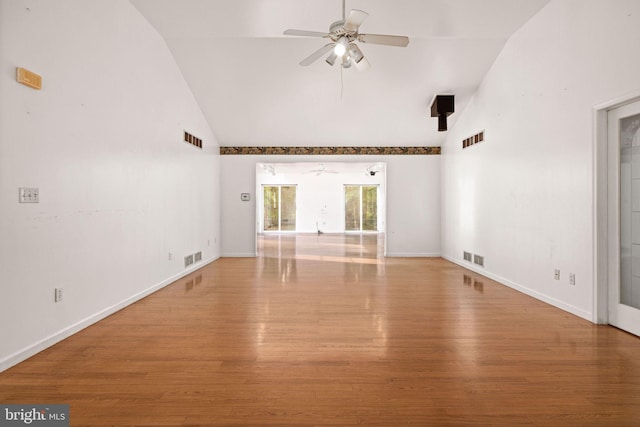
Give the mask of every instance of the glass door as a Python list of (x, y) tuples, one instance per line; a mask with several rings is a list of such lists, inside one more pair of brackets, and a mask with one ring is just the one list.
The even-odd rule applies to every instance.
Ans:
[(268, 186), (263, 186), (264, 226), (264, 231), (296, 231), (296, 186), (286, 186), (282, 185)]
[(609, 323), (636, 335), (640, 335), (640, 101), (608, 111), (609, 166), (609, 226)]
[(344, 189), (345, 197), (345, 231), (377, 231), (377, 196), (378, 186), (350, 185), (345, 185)]
[(361, 195), (362, 231), (377, 231), (377, 212), (378, 208), (377, 201), (377, 194), (378, 186), (363, 186), (361, 189)]
[(281, 205), (280, 214), (280, 231), (296, 231), (296, 186), (280, 186), (280, 207)]

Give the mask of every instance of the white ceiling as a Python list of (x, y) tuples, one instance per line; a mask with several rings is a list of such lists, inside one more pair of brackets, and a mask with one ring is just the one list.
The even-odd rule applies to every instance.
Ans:
[(332, 68), (321, 59), (308, 67), (298, 66), (300, 61), (326, 43), (326, 39), (284, 36), (283, 31), (289, 28), (328, 32), (329, 24), (342, 18), (342, 0), (130, 0), (166, 41), (221, 145), (226, 146), (440, 146), (445, 134), (437, 131), (437, 120), (429, 116), (429, 105), (434, 95), (441, 93), (456, 94), (456, 112), (449, 119), (450, 128), (475, 91), (509, 37), (550, 0), (346, 0), (347, 9), (360, 9), (370, 13), (359, 32), (404, 35), (411, 39), (407, 48), (359, 44), (372, 67), (366, 72), (349, 69)]

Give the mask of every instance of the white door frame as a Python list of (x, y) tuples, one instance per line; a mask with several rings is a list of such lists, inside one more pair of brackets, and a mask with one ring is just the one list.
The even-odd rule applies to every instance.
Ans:
[(593, 275), (595, 282), (593, 299), (594, 303), (592, 321), (599, 324), (608, 324), (608, 287), (609, 265), (609, 245), (608, 194), (608, 111), (640, 100), (640, 89), (594, 107), (593, 112), (593, 130), (594, 140), (593, 147), (594, 163), (593, 168), (594, 172), (593, 195), (594, 222), (593, 226), (594, 246), (594, 267)]

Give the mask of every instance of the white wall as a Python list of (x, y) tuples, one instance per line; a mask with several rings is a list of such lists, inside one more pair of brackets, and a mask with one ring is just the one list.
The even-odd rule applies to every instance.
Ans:
[[(99, 1), (95, 0), (1, 0), (0, 5), (0, 247), (0, 371), (157, 288), (167, 284), (184, 274), (183, 255), (203, 250), (203, 265), (219, 256), (219, 146), (163, 40), (126, 0)], [(43, 76), (43, 89), (39, 92), (15, 82), (15, 67), (25, 67)], [(18, 204), (18, 187), (39, 187), (40, 204)], [(202, 151), (182, 142), (183, 128), (202, 138), (206, 147)], [(54, 304), (55, 287), (64, 288), (64, 301)]]
[[(484, 274), (587, 319), (594, 319), (593, 247), (594, 163), (593, 107), (640, 88), (640, 57), (637, 52), (640, 41), (640, 3), (636, 0), (554, 0), (511, 38), (484, 80), (474, 98), (449, 133), (442, 155), (442, 253), (447, 258), (468, 266), (461, 260), (463, 250), (486, 256)], [(462, 140), (484, 129), (486, 141), (462, 151)], [(576, 273), (576, 286), (568, 285), (569, 273)], [(554, 269), (561, 269), (561, 281), (554, 280)]]
[[(387, 256), (440, 256), (440, 156), (402, 155), (377, 156), (296, 156), (225, 155), (221, 157), (222, 207), (221, 219), (222, 229), (222, 256), (256, 256), (255, 239), (257, 227), (256, 210), (256, 163), (317, 162), (329, 164), (333, 162), (360, 162), (365, 163), (382, 162), (386, 163), (386, 216)], [(251, 193), (252, 197), (251, 202), (242, 202), (239, 194), (244, 192)]]

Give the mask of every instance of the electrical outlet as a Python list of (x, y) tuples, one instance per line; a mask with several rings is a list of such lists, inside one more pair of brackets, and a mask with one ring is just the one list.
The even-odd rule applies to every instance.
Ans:
[(554, 272), (554, 279), (556, 280), (560, 280), (560, 271), (559, 269), (555, 269)]
[(54, 293), (54, 301), (57, 302), (61, 302), (63, 299), (63, 288), (55, 288)]
[(168, 259), (169, 261), (173, 260), (173, 256), (172, 252), (169, 252), (168, 255)]
[(570, 273), (569, 276), (569, 283), (570, 285), (574, 285), (575, 287), (575, 275), (574, 273)]

